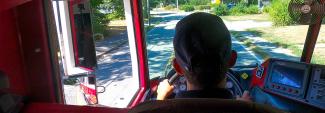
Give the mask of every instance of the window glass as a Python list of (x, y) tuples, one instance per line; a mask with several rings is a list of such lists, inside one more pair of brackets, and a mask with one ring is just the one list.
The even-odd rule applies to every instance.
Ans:
[(297, 21), (289, 16), (288, 7), (289, 0), (278, 0), (270, 1), (266, 0), (259, 3), (256, 1), (225, 1), (221, 2), (217, 0), (170, 0), (166, 1), (156, 0), (142, 0), (143, 8), (144, 22), (147, 45), (149, 73), (151, 79), (158, 76), (162, 76), (169, 71), (170, 65), (170, 60), (174, 56), (173, 45), (172, 43), (175, 32), (175, 26), (179, 20), (190, 14), (197, 12), (205, 12), (220, 16), (223, 20), (232, 35), (232, 49), (238, 52), (238, 56), (235, 67), (254, 67), (269, 58), (276, 58), (299, 61), (308, 29), (308, 25), (299, 25)]

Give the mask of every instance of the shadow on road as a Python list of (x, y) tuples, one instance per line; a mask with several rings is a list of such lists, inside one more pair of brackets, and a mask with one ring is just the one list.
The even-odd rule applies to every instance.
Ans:
[(102, 59), (101, 60), (98, 64), (98, 69), (96, 70), (97, 80), (99, 85), (106, 84), (110, 82), (117, 81), (121, 81), (127, 78), (131, 78), (132, 76), (132, 68), (130, 55), (129, 48), (128, 44), (125, 44), (125, 46), (118, 49), (109, 54)]
[(269, 41), (262, 38), (263, 37), (263, 33), (259, 31), (251, 31), (247, 30), (249, 31), (231, 31), (233, 37), (234, 37), (239, 41), (249, 48), (253, 49), (254, 53), (262, 56), (265, 58), (275, 58), (291, 60), (298, 61), (300, 57), (295, 56), (287, 47), (291, 46), (290, 45), (277, 42), (274, 43)]

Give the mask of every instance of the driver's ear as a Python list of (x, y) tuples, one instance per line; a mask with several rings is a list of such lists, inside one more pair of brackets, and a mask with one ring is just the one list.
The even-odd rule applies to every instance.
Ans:
[(181, 66), (180, 66), (176, 60), (176, 58), (174, 58), (172, 62), (172, 64), (174, 68), (178, 75), (184, 75), (184, 71)]

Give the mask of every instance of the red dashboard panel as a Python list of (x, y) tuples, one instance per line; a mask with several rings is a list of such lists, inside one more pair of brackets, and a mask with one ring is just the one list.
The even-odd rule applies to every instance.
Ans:
[(34, 103), (27, 105), (24, 109), (22, 113), (127, 113), (128, 109), (113, 108), (103, 107), (82, 106), (65, 105), (61, 104), (59, 104), (41, 103)]
[[(269, 64), (270, 60), (267, 60), (259, 66), (257, 67), (259, 68), (255, 68), (252, 73), (253, 73), (252, 76), (252, 80), (250, 86), (250, 88), (257, 86), (258, 87), (263, 88), (265, 84), (265, 79), (267, 75), (267, 71)], [(258, 73), (256, 72), (261, 71)]]

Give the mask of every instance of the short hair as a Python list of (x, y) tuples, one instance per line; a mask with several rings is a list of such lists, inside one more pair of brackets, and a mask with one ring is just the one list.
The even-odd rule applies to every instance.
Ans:
[(231, 50), (231, 39), (230, 34), (227, 28), (220, 17), (207, 13), (194, 13), (187, 16), (178, 22), (176, 26), (176, 31), (174, 39), (174, 47), (176, 60), (180, 65), (184, 69), (186, 78), (190, 83), (194, 84), (203, 88), (207, 88), (214, 87), (216, 84), (221, 82), (225, 78), (225, 74), (228, 69), (228, 62), (230, 58)]

